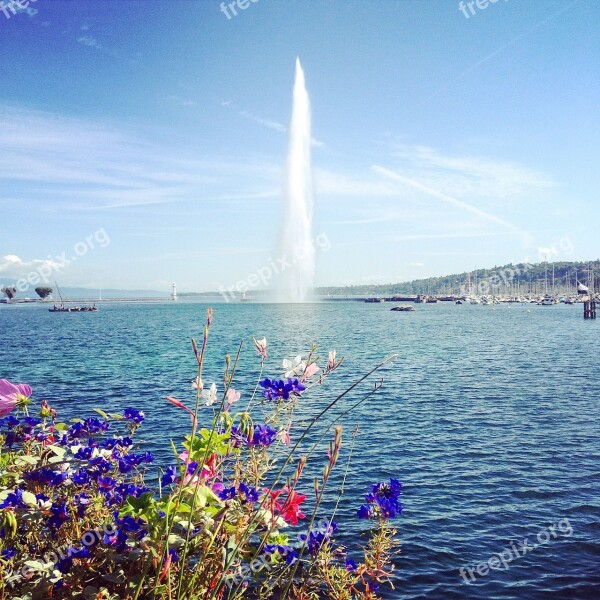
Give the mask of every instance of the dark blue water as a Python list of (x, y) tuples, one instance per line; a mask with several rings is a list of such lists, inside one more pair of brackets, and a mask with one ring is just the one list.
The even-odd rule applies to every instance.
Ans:
[[(316, 305), (216, 305), (204, 382), (220, 381), (225, 352), (234, 355), (241, 339), (245, 339), (236, 386), (247, 394), (257, 377), (259, 364), (250, 337), (268, 337), (270, 359), (267, 375), (278, 375), (281, 358), (305, 354), (313, 341), (318, 344), (324, 360), (332, 347), (347, 358), (339, 372), (316, 394), (303, 400), (302, 415), (310, 416), (387, 355), (398, 352), (400, 358), (379, 373), (385, 380), (383, 389), (342, 419), (347, 443), (355, 423), (360, 425), (353, 464), (336, 518), (341, 526), (340, 541), (356, 552), (357, 535), (367, 527), (353, 516), (369, 483), (394, 476), (404, 481), (404, 513), (397, 523), (403, 549), (395, 561), (395, 591), (384, 592), (385, 598), (600, 598), (600, 384), (599, 323), (582, 320), (582, 306), (556, 307), (421, 305), (415, 313), (391, 313), (387, 304), (335, 303)], [(103, 305), (99, 314), (51, 314), (40, 306), (0, 306), (0, 378), (32, 384), (35, 399), (47, 399), (64, 414), (87, 413), (94, 407), (115, 409), (130, 405), (144, 409), (148, 417), (142, 435), (166, 462), (168, 437), (177, 440), (187, 427), (186, 416), (163, 401), (166, 394), (191, 401), (190, 382), (196, 374), (189, 338), (201, 336), (205, 305), (179, 303)], [(376, 377), (339, 403), (338, 414), (360, 399), (376, 381)], [(332, 491), (340, 487), (342, 466), (332, 482)], [(324, 447), (314, 457), (320, 469), (324, 459)], [(310, 478), (305, 479), (307, 493), (311, 488)], [(318, 440), (318, 426), (310, 440)], [(492, 558), (501, 554), (505, 564)]]

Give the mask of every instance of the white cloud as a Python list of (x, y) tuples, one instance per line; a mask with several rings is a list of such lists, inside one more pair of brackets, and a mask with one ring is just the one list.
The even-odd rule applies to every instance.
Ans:
[(91, 36), (87, 35), (88, 36), (82, 36), (77, 38), (77, 42), (81, 44), (89, 47), (98, 49), (102, 49), (101, 43), (95, 38)]
[(447, 194), (458, 197), (471, 196), (488, 199), (508, 199), (527, 195), (528, 198), (539, 196), (547, 190), (556, 186), (555, 182), (543, 174), (518, 164), (514, 163), (473, 156), (459, 156), (445, 155), (430, 147), (418, 145), (409, 146), (396, 144), (392, 148), (391, 156), (396, 160), (396, 172), (401, 172), (404, 176), (422, 181), (441, 189)]
[(281, 167), (268, 159), (243, 156), (229, 156), (212, 159), (192, 158), (174, 151), (165, 152), (165, 146), (159, 141), (146, 141), (147, 132), (141, 134), (117, 123), (65, 117), (61, 115), (0, 104), (0, 156), (0, 178), (5, 182), (0, 198), (25, 201), (46, 211), (112, 209), (179, 202), (195, 203), (220, 199), (243, 202), (253, 198), (275, 197), (280, 186)]
[(53, 273), (65, 267), (69, 264), (69, 260), (43, 259), (34, 259), (26, 261), (15, 255), (6, 255), (0, 258), (0, 273), (5, 277), (17, 279), (27, 277), (30, 273), (37, 272), (49, 274)]

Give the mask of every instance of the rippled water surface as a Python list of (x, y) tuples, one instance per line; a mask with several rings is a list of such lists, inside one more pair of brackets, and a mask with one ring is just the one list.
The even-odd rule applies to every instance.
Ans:
[[(216, 305), (204, 381), (220, 380), (224, 353), (235, 354), (240, 340), (245, 339), (236, 388), (248, 393), (257, 377), (259, 364), (250, 338), (267, 336), (269, 347), (268, 375), (278, 375), (281, 358), (304, 354), (315, 341), (323, 358), (331, 347), (347, 359), (334, 378), (304, 401), (303, 415), (311, 415), (383, 358), (397, 352), (400, 358), (378, 372), (385, 380), (383, 389), (345, 416), (346, 457), (354, 424), (360, 424), (354, 456), (337, 517), (342, 533), (340, 540), (354, 552), (358, 533), (367, 526), (353, 517), (369, 482), (396, 476), (404, 483), (404, 513), (397, 523), (403, 549), (396, 559), (395, 591), (385, 592), (385, 598), (600, 598), (600, 386), (599, 323), (583, 321), (581, 306), (496, 306), (420, 305), (414, 313), (390, 312), (388, 304), (327, 303), (302, 305)], [(46, 398), (64, 413), (89, 412), (95, 407), (114, 409), (127, 405), (143, 408), (148, 416), (142, 435), (166, 462), (169, 438), (177, 439), (185, 430), (186, 418), (163, 400), (166, 395), (191, 400), (190, 382), (196, 374), (188, 338), (201, 335), (205, 305), (189, 303), (151, 304), (106, 304), (98, 314), (50, 314), (43, 306), (0, 306), (0, 378), (32, 384), (35, 400)], [(375, 382), (375, 377), (340, 401), (337, 415), (359, 401)], [(488, 574), (483, 563), (501, 553), (507, 567), (493, 560)], [(340, 487), (343, 466), (332, 483), (332, 491)], [(323, 449), (314, 457), (321, 465)]]

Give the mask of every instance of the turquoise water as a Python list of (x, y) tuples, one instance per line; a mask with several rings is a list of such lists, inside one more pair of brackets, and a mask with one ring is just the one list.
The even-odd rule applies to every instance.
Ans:
[[(342, 419), (347, 439), (355, 424), (360, 425), (354, 460), (337, 518), (342, 532), (339, 539), (354, 552), (357, 535), (367, 526), (353, 517), (369, 482), (396, 476), (404, 483), (404, 513), (397, 523), (403, 549), (396, 559), (395, 591), (385, 593), (385, 598), (600, 598), (600, 478), (599, 323), (583, 321), (581, 306), (530, 307), (502, 305), (495, 307), (443, 304), (418, 306), (415, 313), (394, 313), (387, 304), (330, 303), (301, 305), (216, 304), (204, 382), (220, 381), (225, 352), (235, 355), (240, 339), (245, 339), (236, 387), (247, 394), (257, 377), (259, 363), (250, 338), (267, 336), (270, 359), (266, 375), (278, 375), (281, 358), (304, 354), (315, 341), (324, 360), (332, 347), (347, 361), (327, 384), (304, 401), (303, 415), (309, 416), (389, 354), (399, 353), (398, 359), (378, 373), (385, 379), (383, 389)], [(196, 372), (189, 337), (200, 337), (206, 305), (189, 303), (102, 305), (98, 314), (51, 314), (41, 306), (0, 306), (0, 377), (32, 385), (35, 400), (47, 399), (64, 414), (90, 413), (93, 407), (116, 409), (131, 405), (145, 410), (147, 418), (142, 435), (166, 463), (166, 439), (177, 439), (187, 428), (186, 416), (163, 401), (166, 394), (192, 401), (190, 383)], [(485, 574), (461, 575), (459, 568), (473, 568), (511, 547), (519, 554)], [(363, 396), (356, 390), (340, 403), (338, 414)], [(360, 389), (366, 394), (378, 378), (374, 377)], [(331, 486), (339, 488), (341, 468)], [(305, 479), (307, 493), (312, 488), (309, 477)], [(530, 549), (521, 555), (524, 539)]]

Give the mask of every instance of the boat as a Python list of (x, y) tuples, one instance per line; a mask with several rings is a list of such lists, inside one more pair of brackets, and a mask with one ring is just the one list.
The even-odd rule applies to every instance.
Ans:
[(431, 296), (427, 298), (426, 303), (438, 303), (438, 299), (434, 297)]
[(554, 299), (551, 295), (547, 294), (546, 294), (538, 304), (539, 305), (544, 306), (548, 306), (556, 304)]
[(419, 294), (414, 301), (416, 303), (425, 303), (426, 301), (426, 296)]
[(55, 285), (61, 301), (60, 306), (55, 305), (48, 311), (54, 313), (89, 312), (98, 312), (99, 309), (96, 307), (95, 303), (91, 306), (80, 306), (66, 307), (64, 301), (63, 296), (57, 283), (55, 281)]
[(400, 306), (396, 306), (390, 309), (391, 311), (402, 312), (412, 312), (416, 311), (415, 307), (413, 306), (406, 305), (402, 305)]
[(241, 302), (251, 302), (253, 298), (247, 297), (245, 292), (243, 292), (242, 295), (239, 300)]
[(376, 297), (372, 298), (367, 298), (365, 299), (365, 303), (382, 303), (386, 300), (383, 298), (379, 297)]
[(455, 304), (458, 305), (462, 305), (463, 303), (463, 301), (459, 299), (455, 301)]

